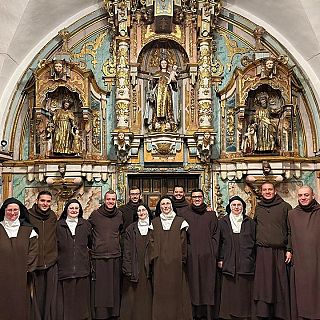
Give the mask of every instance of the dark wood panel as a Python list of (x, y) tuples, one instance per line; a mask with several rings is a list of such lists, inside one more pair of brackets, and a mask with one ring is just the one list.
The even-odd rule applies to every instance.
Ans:
[(184, 186), (185, 191), (187, 199), (189, 200), (192, 189), (199, 188), (199, 175), (187, 174), (189, 175), (166, 175), (168, 174), (158, 175), (160, 174), (155, 175), (149, 174), (151, 175), (128, 175), (128, 182), (129, 188), (132, 186), (137, 186), (142, 189), (143, 199), (149, 206), (153, 211), (157, 203), (161, 196), (167, 194), (172, 195), (173, 191), (175, 185), (179, 185)]

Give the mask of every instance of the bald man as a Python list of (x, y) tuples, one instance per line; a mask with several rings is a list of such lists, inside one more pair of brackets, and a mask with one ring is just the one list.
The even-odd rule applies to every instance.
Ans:
[(320, 319), (320, 228), (320, 206), (314, 197), (314, 193), (311, 187), (307, 186), (303, 186), (298, 191), (298, 205), (292, 210), (288, 212), (289, 224), (291, 231), (291, 235), (293, 258), (293, 265), (291, 275), (291, 287), (292, 319)]

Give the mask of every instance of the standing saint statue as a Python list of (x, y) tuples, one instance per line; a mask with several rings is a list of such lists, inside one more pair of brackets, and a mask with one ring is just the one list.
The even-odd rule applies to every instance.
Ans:
[(256, 134), (257, 138), (255, 151), (274, 151), (275, 147), (276, 131), (275, 125), (272, 122), (269, 107), (269, 97), (267, 92), (261, 92), (256, 96), (257, 107), (254, 118), (254, 121), (256, 125)]
[(178, 99), (177, 92), (178, 94), (177, 77), (177, 66), (174, 66), (171, 72), (168, 71), (168, 63), (166, 59), (161, 59), (160, 64), (160, 70), (154, 73), (147, 93), (147, 104), (144, 119), (150, 130), (153, 130), (161, 132), (170, 131), (177, 131), (177, 126), (179, 121), (178, 116)]
[(72, 146), (73, 141), (73, 137), (72, 130), (74, 126), (74, 116), (73, 112), (69, 110), (70, 106), (70, 102), (67, 100), (62, 100), (62, 108), (56, 111), (53, 117), (54, 130), (53, 135), (53, 142), (52, 140), (53, 148), (53, 152), (61, 154), (68, 154), (73, 153)]

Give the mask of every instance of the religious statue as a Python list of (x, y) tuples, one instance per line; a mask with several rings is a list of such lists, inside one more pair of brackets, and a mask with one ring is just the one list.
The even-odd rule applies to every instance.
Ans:
[(261, 92), (257, 94), (257, 95), (255, 100), (257, 104), (257, 108), (254, 117), (254, 121), (256, 125), (256, 131), (257, 141), (255, 151), (274, 151), (275, 147), (276, 132), (276, 128), (272, 122), (269, 107), (269, 97), (267, 92)]
[(51, 155), (53, 147), (53, 144), (52, 139), (53, 141), (54, 124), (51, 122), (49, 122), (46, 129), (46, 155), (49, 156)]
[(130, 143), (129, 139), (126, 139), (126, 137), (125, 133), (120, 131), (121, 132), (118, 132), (116, 140), (117, 154), (118, 160), (123, 163), (127, 162), (130, 149)]
[(257, 141), (256, 128), (256, 124), (254, 123), (252, 123), (248, 125), (246, 133), (244, 133), (244, 134), (241, 146), (241, 150), (245, 153), (253, 153), (257, 148)]
[(69, 71), (67, 67), (66, 62), (61, 60), (55, 60), (53, 64), (53, 67), (51, 71), (51, 76), (55, 81), (60, 80), (67, 81), (67, 77), (69, 77), (70, 76)]
[(199, 137), (197, 144), (197, 152), (201, 162), (206, 162), (210, 161), (210, 158), (212, 154), (212, 149), (214, 141), (213, 137), (211, 136), (210, 132), (206, 131), (201, 138)]
[(270, 174), (272, 169), (270, 163), (267, 161), (263, 161), (262, 164), (262, 170), (264, 175), (266, 176)]
[(72, 132), (73, 138), (72, 149), (72, 153), (74, 153), (78, 156), (80, 155), (83, 150), (83, 142), (84, 142), (81, 136), (78, 128), (74, 127), (74, 130)]
[(161, 59), (160, 64), (160, 70), (152, 75), (152, 79), (149, 84), (149, 89), (147, 93), (147, 103), (144, 118), (149, 130), (160, 131), (158, 132), (177, 131), (178, 121), (179, 123), (178, 110), (178, 95), (177, 78), (178, 74), (177, 70), (177, 66), (173, 66), (171, 72), (168, 71), (168, 63), (166, 59)]
[(264, 47), (262, 43), (262, 38), (264, 34), (265, 36), (266, 31), (263, 27), (259, 26), (257, 26), (254, 31), (253, 33), (255, 41), (255, 50), (258, 51), (263, 51), (264, 49)]
[(269, 58), (265, 61), (264, 65), (261, 66), (261, 79), (265, 78), (269, 78), (269, 79), (273, 78), (273, 77), (276, 73), (276, 66), (274, 60), (270, 58)]
[(74, 122), (75, 118), (73, 112), (69, 110), (70, 106), (70, 102), (67, 100), (63, 100), (61, 109), (56, 110), (53, 116), (53, 122), (54, 126), (53, 139), (52, 143), (53, 145), (53, 152), (61, 154), (69, 154), (74, 153), (72, 149), (73, 139), (73, 133), (72, 131), (74, 127)]

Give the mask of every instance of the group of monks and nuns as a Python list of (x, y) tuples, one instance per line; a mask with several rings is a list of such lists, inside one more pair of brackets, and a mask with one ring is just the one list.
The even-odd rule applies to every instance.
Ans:
[(252, 294), (255, 265), (255, 233), (256, 229), (255, 222), (246, 215), (246, 204), (240, 196), (235, 196), (230, 199), (226, 209), (227, 214), (219, 221), (220, 233), (220, 243), (218, 267), (222, 269), (222, 281), (221, 294), (220, 311), (219, 315), (221, 319), (251, 319)]
[(189, 210), (185, 210), (180, 213), (182, 217), (186, 220), (189, 225), (187, 231), (188, 247), (187, 270), (187, 275), (190, 291), (193, 315), (193, 319), (205, 319), (210, 320), (214, 318), (215, 292), (216, 268), (219, 242), (218, 221), (215, 213), (211, 211), (207, 211), (207, 206), (204, 202), (204, 192), (200, 189), (194, 189), (191, 193), (192, 202)]
[(173, 193), (172, 200), (177, 212), (176, 211), (177, 215), (181, 215), (184, 211), (189, 210), (189, 202), (186, 200), (185, 195), (184, 187), (179, 185), (176, 185), (174, 188)]
[(28, 273), (34, 271), (37, 265), (38, 245), (37, 234), (30, 223), (29, 224), (27, 209), (21, 202), (14, 198), (7, 198), (4, 202), (0, 210), (0, 255), (1, 259), (0, 268), (0, 280), (2, 292), (0, 298), (0, 316), (1, 320), (14, 320), (12, 319), (26, 320), (30, 320), (30, 302), (31, 298), (30, 291), (28, 287)]
[(307, 320), (311, 320), (320, 319), (320, 228), (320, 205), (314, 198), (314, 193), (311, 187), (307, 186), (303, 186), (298, 191), (298, 206), (289, 212), (289, 224), (291, 229), (291, 233), (293, 256), (293, 264), (291, 270), (291, 297), (292, 301), (291, 305), (292, 315), (292, 319)]
[(262, 199), (257, 205), (255, 214), (256, 228), (256, 251), (257, 249), (253, 297), (254, 301), (254, 315), (263, 319), (290, 319), (289, 278), (287, 265), (291, 262), (292, 253), (291, 252), (291, 241), (288, 228), (288, 212), (292, 207), (278, 195), (273, 184), (269, 182), (262, 183), (261, 191)]
[(129, 225), (134, 222), (138, 220), (137, 211), (137, 209), (140, 203), (142, 203), (141, 196), (141, 189), (135, 186), (132, 186), (129, 190), (129, 200), (126, 204), (119, 207), (119, 210), (122, 211), (123, 217), (123, 233)]
[(152, 286), (150, 277), (148, 277), (147, 271), (145, 265), (145, 256), (148, 240), (148, 233), (152, 217), (150, 209), (145, 204), (140, 203), (137, 209), (138, 220), (130, 225), (126, 230), (124, 237), (124, 248), (122, 266), (123, 276), (122, 293), (120, 317), (121, 320), (152, 320)]
[(147, 255), (152, 268), (153, 291), (152, 320), (158, 320), (162, 319), (171, 320), (192, 320), (192, 312), (189, 291), (185, 271), (187, 255), (187, 238), (186, 231), (188, 224), (182, 217), (177, 216), (171, 198), (167, 196), (162, 196), (159, 201), (156, 208), (156, 213), (157, 217), (152, 221), (148, 246), (148, 251)]
[(74, 320), (79, 319), (84, 320), (91, 319), (90, 314), (90, 272), (89, 249), (91, 241), (91, 226), (89, 222), (83, 218), (83, 210), (79, 201), (75, 199), (71, 199), (66, 204), (58, 222), (57, 229), (58, 257), (58, 276), (57, 319), (62, 320)]
[(91, 256), (92, 268), (91, 298), (92, 302), (92, 318), (97, 319), (111, 319), (119, 317), (120, 311), (120, 286), (121, 264), (120, 233), (122, 228), (123, 222), (122, 212), (116, 206), (117, 199), (116, 194), (113, 190), (109, 190), (105, 195), (103, 204), (97, 209), (93, 211), (88, 219), (92, 227), (92, 252)]
[(35, 204), (29, 210), (29, 216), (31, 224), (37, 229), (39, 234), (38, 259), (37, 267), (34, 273), (34, 295), (32, 309), (33, 319), (38, 320), (49, 320), (56, 319), (57, 291), (58, 276), (57, 265), (57, 261), (58, 255), (56, 233), (57, 218), (55, 212), (51, 208), (52, 196), (49, 191), (41, 191), (38, 195)]

